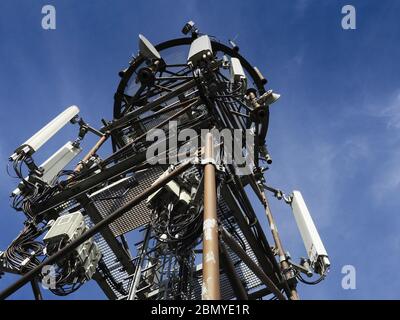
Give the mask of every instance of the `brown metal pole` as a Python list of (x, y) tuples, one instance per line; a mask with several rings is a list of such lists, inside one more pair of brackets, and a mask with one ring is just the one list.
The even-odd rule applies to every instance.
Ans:
[(83, 165), (86, 161), (87, 161), (95, 154), (108, 138), (108, 135), (103, 135), (98, 141), (86, 155), (76, 167), (74, 170), (76, 172), (80, 172), (81, 169), (82, 171)]
[(205, 140), (204, 179), (204, 211), (203, 234), (203, 273), (202, 296), (202, 300), (220, 300), (219, 257), (219, 242), (218, 235), (217, 212), (216, 185), (216, 181), (214, 157), (214, 148), (213, 137), (211, 133), (207, 133)]
[[(265, 210), (266, 214), (270, 227), (271, 232), (274, 240), (277, 251), (278, 251), (281, 269), (285, 277), (288, 272), (291, 272), (289, 263), (287, 261), (286, 256), (280, 237), (269, 205), (268, 200), (265, 194), (260, 191), (260, 196), (262, 197)], [(291, 295), (290, 298), (292, 300), (299, 300), (299, 296), (295, 287), (291, 287), (290, 290)]]
[[(258, 184), (254, 174), (250, 174), (250, 183), (254, 191), (264, 206), (267, 218), (274, 241), (276, 249), (277, 249), (279, 256), (281, 270), (286, 281), (287, 279), (287, 274), (291, 272), (290, 266), (287, 261), (285, 252), (277, 229), (269, 204), (267, 197), (261, 189)], [(287, 285), (290, 291), (290, 300), (300, 300), (299, 296), (295, 286), (291, 286)], [(254, 95), (250, 95), (250, 98), (256, 101)]]

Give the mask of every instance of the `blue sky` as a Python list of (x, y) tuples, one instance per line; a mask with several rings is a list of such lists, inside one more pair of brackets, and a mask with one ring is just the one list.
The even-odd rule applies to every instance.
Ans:
[[(194, 20), (203, 32), (213, 35), (224, 41), (235, 37), (243, 55), (261, 70), (269, 81), (268, 86), (283, 95), (277, 104), (272, 105), (268, 144), (274, 161), (267, 175), (268, 183), (289, 192), (294, 189), (301, 189), (331, 258), (332, 269), (327, 279), (316, 287), (299, 286), (300, 296), (305, 299), (399, 299), (400, 279), (395, 269), (400, 261), (400, 222), (398, 196), (400, 185), (400, 71), (399, 21), (400, 1), (319, 1), (315, 0), (285, 1), (88, 1), (41, 1), (1, 0), (0, 5), (0, 120), (0, 169), (0, 249), (4, 250), (20, 230), (23, 219), (9, 207), (8, 198), (17, 183), (5, 173), (7, 158), (18, 145), (66, 107), (73, 104), (80, 106), (82, 116), (91, 124), (100, 126), (100, 118), (112, 119), (113, 95), (119, 82), (118, 71), (127, 66), (130, 55), (137, 52), (137, 35), (142, 32), (154, 43), (181, 36), (180, 29), (187, 20)], [(285, 247), (295, 259), (306, 254), (288, 207), (274, 199), (270, 199)], [(67, 140), (75, 138), (75, 130), (67, 128), (36, 155), (37, 163), (45, 159)], [(41, 7), (46, 4), (53, 4), (57, 11), (57, 30), (46, 31), (41, 28)], [(357, 14), (357, 29), (344, 31), (341, 27), (341, 7), (346, 4), (354, 4)], [(343, 290), (341, 286), (343, 265), (353, 265), (356, 269), (356, 290)], [(69, 299), (104, 299), (103, 295), (94, 283), (89, 283)], [(12, 298), (32, 299), (30, 288), (26, 286)], [(7, 276), (0, 280), (0, 290), (11, 283), (16, 277)], [(84, 142), (88, 149), (92, 140)], [(47, 298), (57, 298), (45, 292)], [(261, 208), (257, 207), (261, 218)]]

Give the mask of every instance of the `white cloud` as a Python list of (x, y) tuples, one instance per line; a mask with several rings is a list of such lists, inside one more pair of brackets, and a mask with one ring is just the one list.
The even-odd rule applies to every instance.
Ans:
[(390, 130), (392, 128), (396, 129), (400, 129), (400, 90), (395, 93), (395, 94), (390, 104), (382, 109), (381, 110), (378, 114), (381, 117), (386, 118), (387, 122), (387, 126)]
[(384, 98), (382, 103), (374, 101), (365, 108), (367, 115), (383, 122), (383, 130), (374, 130), (369, 133), (369, 139), (374, 139), (376, 148), (379, 148), (379, 154), (370, 156), (375, 158), (376, 168), (371, 174), (372, 178), (370, 190), (377, 205), (392, 198), (400, 189), (400, 136), (399, 132), (400, 128), (400, 89), (396, 89), (385, 104)]
[(400, 190), (400, 161), (399, 163), (400, 155), (400, 151), (396, 150), (387, 160), (380, 165), (374, 178), (371, 187), (371, 191), (374, 197), (375, 201), (379, 203), (387, 199), (387, 197), (391, 197)]

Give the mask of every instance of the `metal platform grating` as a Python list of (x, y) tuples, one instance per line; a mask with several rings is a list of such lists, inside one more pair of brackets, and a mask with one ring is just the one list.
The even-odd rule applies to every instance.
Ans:
[[(117, 258), (115, 254), (107, 243), (103, 236), (98, 232), (92, 239), (97, 243), (102, 254), (102, 258), (113, 279), (118, 283), (121, 283), (123, 290), (128, 291), (129, 289), (130, 280), (129, 275), (120, 262)], [(113, 292), (116, 298), (119, 299), (125, 295), (114, 287), (113, 283), (109, 277), (105, 277), (104, 279), (109, 287)], [(88, 227), (94, 226), (89, 217), (90, 216), (85, 216), (85, 222)]]
[[(111, 214), (134, 198), (150, 186), (163, 172), (162, 168), (158, 166), (154, 166), (144, 171), (139, 172), (131, 177), (122, 179), (119, 181), (96, 192), (90, 196), (94, 203), (96, 208), (100, 213), (103, 218)], [(146, 200), (143, 200), (109, 226), (115, 237), (119, 236), (135, 229), (148, 223), (150, 219), (151, 211), (146, 204)]]

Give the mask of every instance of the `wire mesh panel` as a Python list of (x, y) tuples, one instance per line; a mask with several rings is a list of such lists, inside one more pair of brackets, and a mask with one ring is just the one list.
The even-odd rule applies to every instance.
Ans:
[[(231, 213), (229, 208), (225, 202), (221, 201), (219, 204), (218, 212), (220, 216), (225, 214), (225, 217), (220, 220), (222, 224), (234, 237), (246, 252), (249, 257), (255, 262), (258, 263), (257, 259), (253, 251)], [(245, 285), (248, 290), (250, 290), (262, 285), (261, 281), (237, 255), (226, 245), (227, 251), (235, 267), (236, 272), (239, 277)]]
[[(158, 166), (154, 166), (144, 171), (139, 172), (132, 176), (121, 180), (96, 192), (90, 196), (102, 217), (105, 217), (111, 214), (137, 196), (151, 185), (163, 172), (162, 168)], [(146, 200), (143, 200), (110, 225), (111, 230), (116, 237), (135, 229), (146, 224), (150, 221), (151, 210), (146, 206)]]
[[(217, 207), (218, 216), (222, 225), (230, 232), (241, 245), (251, 259), (257, 263), (257, 260), (254, 253), (239, 227), (232, 214), (230, 209), (222, 198), (221, 196), (218, 202), (218, 209)], [(262, 282), (259, 279), (239, 257), (226, 246), (229, 255), (231, 260), (234, 265), (237, 276), (239, 277), (247, 290), (249, 291), (258, 287), (262, 286)], [(221, 298), (225, 300), (233, 299), (235, 295), (228, 278), (225, 273), (220, 273), (220, 284)], [(201, 273), (201, 266), (198, 266), (197, 275), (193, 281), (193, 294), (192, 292), (193, 299), (201, 299), (202, 278)]]
[[(112, 291), (116, 299), (120, 299), (126, 295), (129, 289), (130, 280), (129, 273), (125, 269), (122, 264), (119, 260), (114, 252), (100, 233), (98, 233), (94, 236), (94, 240), (98, 246), (100, 251), (102, 255), (102, 261), (105, 266), (97, 268), (97, 275), (95, 278), (101, 287), (102, 286), (106, 285), (108, 290), (106, 291)], [(87, 226), (92, 227), (93, 225), (89, 216), (85, 216), (85, 222)]]
[[(228, 279), (228, 278), (224, 272), (220, 276), (220, 285), (221, 299), (226, 300), (230, 300), (234, 298), (235, 296), (232, 288)], [(194, 277), (192, 285), (193, 286), (192, 297), (193, 300), (201, 300), (202, 298), (202, 277), (201, 273), (202, 271), (201, 266), (200, 264), (196, 273), (196, 277)]]

